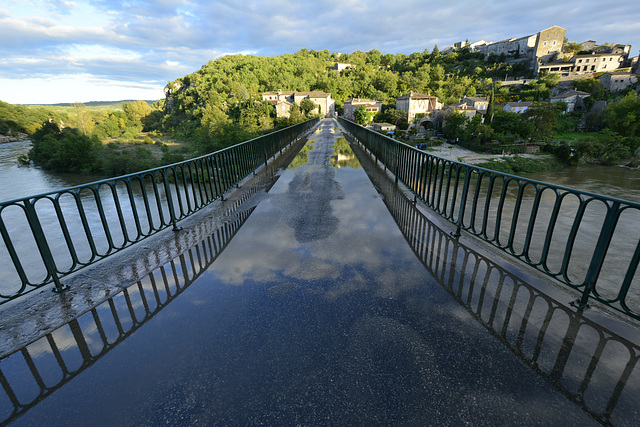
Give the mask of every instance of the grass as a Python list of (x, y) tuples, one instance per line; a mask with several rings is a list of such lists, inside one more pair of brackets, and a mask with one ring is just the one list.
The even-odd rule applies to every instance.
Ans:
[(170, 136), (155, 132), (142, 132), (132, 139), (113, 138), (103, 141), (103, 146), (110, 146), (119, 151), (125, 151), (135, 153), (138, 147), (144, 147), (150, 151), (153, 159), (159, 160), (163, 154), (162, 147), (167, 146), (171, 152), (181, 153), (185, 153), (190, 150), (189, 144), (182, 142), (173, 140)]
[(570, 143), (582, 141), (588, 139), (598, 138), (600, 137), (599, 133), (591, 132), (565, 132), (567, 133), (562, 133), (554, 135), (554, 141)]
[(499, 160), (495, 159), (488, 162), (481, 163), (476, 166), (500, 172), (515, 175), (520, 175), (530, 173), (536, 173), (560, 169), (567, 167), (559, 159), (550, 157), (537, 159), (525, 158), (516, 156), (514, 157), (507, 157)]

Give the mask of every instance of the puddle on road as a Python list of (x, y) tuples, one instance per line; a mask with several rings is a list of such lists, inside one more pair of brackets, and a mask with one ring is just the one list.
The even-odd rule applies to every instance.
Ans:
[(287, 169), (293, 169), (300, 166), (307, 164), (310, 152), (315, 148), (313, 144), (317, 141), (314, 139), (309, 139), (308, 141), (301, 149), (292, 161), (288, 166)]

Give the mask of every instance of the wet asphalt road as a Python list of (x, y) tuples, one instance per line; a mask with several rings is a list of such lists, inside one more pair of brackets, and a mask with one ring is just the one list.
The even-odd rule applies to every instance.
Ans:
[[(473, 318), (437, 282), (412, 251), (382, 200), (344, 141), (334, 120), (324, 119), (290, 169), (282, 171), (278, 181), (242, 225), (224, 251), (194, 279), (192, 284), (166, 307), (88, 368), (16, 420), (15, 425), (509, 425), (596, 425), (595, 421), (529, 368)], [(32, 355), (47, 381), (54, 383), (60, 375), (45, 344)], [(79, 322), (90, 352), (99, 340), (94, 316), (83, 316)], [(175, 266), (166, 283), (180, 282), (193, 275), (188, 263)], [(71, 366), (79, 351), (70, 344), (61, 351)], [(131, 292), (129, 304), (135, 312), (143, 305), (139, 293)], [(104, 323), (101, 327), (117, 335), (118, 325)], [(123, 298), (113, 304), (126, 313), (126, 306)], [(15, 365), (16, 376), (25, 367)], [(24, 384), (26, 395), (32, 385)]]

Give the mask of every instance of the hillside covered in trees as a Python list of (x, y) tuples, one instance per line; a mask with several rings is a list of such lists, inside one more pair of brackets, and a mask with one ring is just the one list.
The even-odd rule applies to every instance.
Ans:
[[(383, 54), (376, 50), (343, 54), (303, 49), (295, 53), (271, 57), (247, 55), (229, 55), (210, 61), (198, 71), (167, 83), (164, 98), (151, 105), (146, 101), (124, 102), (121, 109), (107, 110), (91, 108), (78, 104), (63, 110), (47, 107), (15, 106), (0, 102), (0, 131), (25, 132), (33, 136), (35, 146), (29, 159), (48, 168), (115, 175), (180, 160), (193, 155), (214, 151), (306, 119), (314, 112), (294, 104), (289, 118), (276, 119), (272, 104), (262, 101), (262, 93), (277, 90), (304, 92), (319, 91), (330, 93), (340, 114), (345, 100), (352, 98), (376, 99), (383, 102), (382, 112), (373, 120), (407, 124), (405, 115), (395, 109), (396, 98), (410, 92), (429, 94), (437, 97), (445, 105), (454, 103), (465, 97), (483, 96), (491, 99), (491, 112), (482, 124), (478, 115), (472, 121), (454, 112), (441, 132), (450, 138), (481, 145), (496, 140), (504, 144), (534, 138), (539, 142), (550, 141), (559, 134), (575, 132), (580, 122), (590, 133), (578, 143), (578, 155), (606, 162), (630, 155), (640, 144), (640, 101), (633, 89), (621, 94), (606, 94), (597, 79), (576, 80), (574, 88), (591, 93), (587, 107), (599, 100), (610, 101), (605, 109), (589, 113), (564, 113), (562, 103), (548, 105), (551, 89), (558, 84), (558, 75), (544, 75), (537, 78), (514, 58), (492, 55), (488, 57), (462, 49), (446, 55), (440, 54), (436, 45), (433, 50), (407, 54)], [(502, 103), (518, 100), (539, 102), (527, 114), (507, 113), (498, 108)], [(85, 155), (86, 161), (51, 160), (56, 151)], [(501, 86), (501, 82), (507, 75), (530, 79), (526, 85)], [(166, 134), (184, 143), (178, 148), (168, 145)], [(59, 149), (77, 140), (83, 150)], [(338, 71), (335, 63), (348, 63), (351, 67)], [(571, 150), (566, 146), (558, 153), (566, 158)], [(154, 155), (145, 143), (160, 147)], [(126, 143), (136, 145), (132, 150), (122, 149)], [(42, 126), (51, 122), (57, 126)]]

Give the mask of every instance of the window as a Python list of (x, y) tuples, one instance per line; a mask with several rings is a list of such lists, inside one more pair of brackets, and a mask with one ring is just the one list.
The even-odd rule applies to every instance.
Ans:
[(578, 63), (582, 63), (582, 59), (580, 59), (579, 58)]
[(546, 40), (543, 44), (545, 47), (547, 44)]
[(590, 62), (590, 59), (586, 59), (585, 62), (588, 63)]

